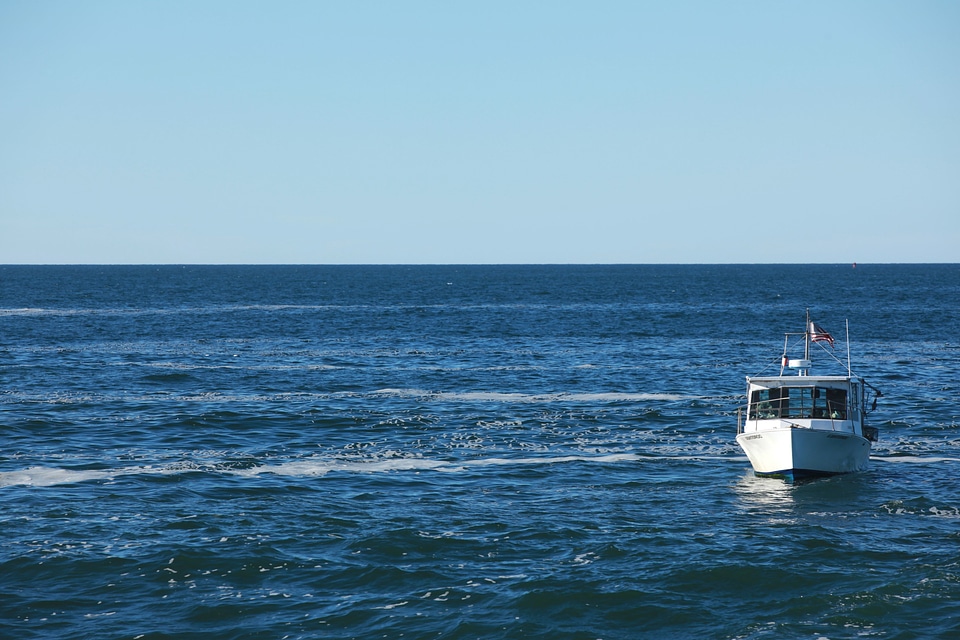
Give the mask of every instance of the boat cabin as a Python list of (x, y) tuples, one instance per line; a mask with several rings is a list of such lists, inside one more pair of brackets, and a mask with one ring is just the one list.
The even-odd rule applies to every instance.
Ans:
[(848, 393), (846, 389), (814, 386), (787, 386), (783, 387), (752, 389), (748, 419), (811, 418), (826, 418), (846, 421), (848, 412), (847, 399)]
[(850, 420), (859, 421), (860, 382), (843, 378), (822, 378), (806, 376), (785, 378), (752, 378), (749, 383), (747, 420), (803, 419)]

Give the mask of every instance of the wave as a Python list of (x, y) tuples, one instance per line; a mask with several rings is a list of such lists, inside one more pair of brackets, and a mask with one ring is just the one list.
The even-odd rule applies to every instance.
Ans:
[[(20, 485), (45, 487), (93, 481), (111, 481), (119, 476), (151, 472), (149, 467), (138, 467), (121, 469), (99, 470), (75, 470), (45, 467), (31, 467), (22, 470), (6, 472), (0, 472), (0, 488), (9, 486)], [(172, 469), (162, 470), (158, 468), (152, 472), (168, 474), (180, 472)]]
[(286, 312), (407, 312), (413, 310), (448, 311), (464, 312), (498, 310), (526, 310), (587, 309), (602, 310), (608, 308), (608, 304), (587, 304), (579, 303), (569, 304), (527, 303), (471, 303), (458, 302), (429, 304), (401, 303), (305, 304), (269, 304), (265, 303), (239, 304), (219, 304), (173, 307), (17, 307), (0, 308), (0, 316), (107, 316), (156, 315), (160, 316), (181, 315), (203, 315), (241, 312), (265, 312), (269, 313)]
[[(359, 458), (320, 456), (270, 464), (260, 463), (251, 458), (242, 464), (232, 461), (198, 463), (191, 460), (162, 465), (144, 465), (111, 469), (70, 469), (36, 466), (19, 470), (0, 472), (0, 488), (18, 485), (25, 486), (45, 487), (94, 481), (111, 482), (125, 476), (150, 475), (171, 475), (189, 473), (212, 473), (246, 477), (256, 477), (266, 475), (293, 477), (321, 477), (333, 473), (371, 474), (397, 472), (422, 472), (455, 473), (486, 467), (535, 466), (570, 463), (611, 464), (654, 460), (689, 461), (746, 460), (740, 455), (690, 454), (618, 453), (595, 455), (567, 455), (514, 458), (496, 457), (455, 460), (442, 460), (407, 454), (396, 451), (384, 451), (376, 456)], [(960, 462), (960, 458), (937, 456), (871, 456), (871, 461), (885, 463), (930, 464), (948, 462)]]
[[(491, 391), (432, 391), (420, 389), (386, 388), (370, 391), (290, 391), (245, 394), (233, 392), (213, 391), (177, 395), (175, 400), (183, 402), (233, 403), (238, 402), (270, 402), (281, 400), (320, 401), (332, 399), (409, 398), (424, 402), (492, 402), (504, 404), (587, 403), (671, 402), (714, 399), (709, 396), (666, 393), (642, 393), (608, 392), (589, 393), (559, 392), (533, 394), (517, 392)], [(7, 391), (5, 397), (13, 401), (47, 404), (66, 404), (116, 400), (150, 402), (158, 399), (169, 400), (169, 394), (135, 393), (124, 390), (119, 392), (102, 391), (95, 394), (87, 393), (73, 395), (65, 394), (54, 396)], [(291, 369), (324, 370), (340, 368), (335, 365), (310, 365), (306, 367), (242, 367), (230, 365), (148, 365), (159, 372), (145, 374), (139, 378), (142, 382), (181, 383), (193, 380), (191, 373), (206, 370), (278, 370)]]
[(909, 455), (887, 456), (881, 456), (871, 455), (869, 460), (887, 463), (912, 463), (927, 464), (949, 462), (960, 462), (960, 458), (937, 456), (921, 456)]
[(168, 465), (151, 465), (99, 470), (76, 470), (36, 466), (14, 471), (0, 472), (0, 488), (14, 485), (44, 487), (93, 481), (111, 482), (122, 476), (145, 475), (169, 475), (196, 472), (217, 473), (245, 477), (255, 477), (267, 474), (294, 477), (319, 477), (334, 472), (361, 473), (377, 473), (415, 471), (457, 472), (473, 468), (500, 466), (544, 465), (577, 462), (607, 464), (634, 461), (650, 457), (629, 453), (620, 453), (595, 456), (571, 455), (552, 457), (503, 458), (487, 458), (456, 461), (430, 459), (417, 456), (407, 456), (394, 452), (386, 452), (379, 457), (371, 459), (313, 458), (292, 461), (271, 465), (238, 465), (234, 463), (199, 464), (191, 462), (180, 462)]
[(447, 401), (485, 401), (507, 403), (581, 402), (634, 402), (655, 400), (672, 401), (703, 399), (703, 396), (662, 393), (629, 393), (615, 392), (593, 393), (576, 393), (564, 392), (537, 394), (477, 391), (469, 392), (436, 392), (417, 389), (387, 388), (373, 392), (378, 395), (402, 397), (414, 397), (428, 400)]
[(40, 467), (31, 467), (23, 470), (4, 472), (0, 472), (0, 487), (19, 485), (37, 486), (42, 487), (76, 483), (94, 480), (108, 480), (118, 473), (117, 471), (93, 470), (74, 470)]
[(501, 458), (489, 458), (454, 461), (433, 460), (419, 457), (401, 457), (358, 461), (321, 459), (292, 461), (273, 466), (263, 466), (250, 469), (234, 471), (236, 474), (249, 476), (267, 474), (294, 476), (322, 476), (332, 472), (348, 472), (369, 473), (399, 471), (423, 471), (456, 472), (478, 467), (497, 466), (543, 465), (576, 462), (583, 462), (605, 464), (639, 460), (641, 456), (635, 454), (621, 453), (598, 456), (587, 456), (573, 455), (553, 457)]

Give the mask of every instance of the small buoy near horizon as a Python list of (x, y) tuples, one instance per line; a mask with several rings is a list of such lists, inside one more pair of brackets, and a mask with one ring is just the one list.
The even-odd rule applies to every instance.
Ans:
[(852, 268), (857, 268), (857, 264), (858, 263), (854, 262), (853, 261)]

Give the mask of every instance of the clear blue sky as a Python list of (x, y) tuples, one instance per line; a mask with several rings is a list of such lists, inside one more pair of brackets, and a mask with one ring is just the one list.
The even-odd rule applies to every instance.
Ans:
[(0, 263), (587, 263), (960, 262), (960, 1), (505, 2), (491, 1), (70, 1), (0, 0)]

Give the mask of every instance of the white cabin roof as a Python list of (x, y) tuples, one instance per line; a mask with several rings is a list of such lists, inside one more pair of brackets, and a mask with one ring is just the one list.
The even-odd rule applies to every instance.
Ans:
[(826, 387), (843, 388), (849, 387), (853, 383), (862, 382), (857, 376), (832, 376), (814, 375), (800, 376), (792, 375), (790, 376), (769, 376), (747, 377), (748, 384), (752, 387), (766, 388), (824, 386)]

